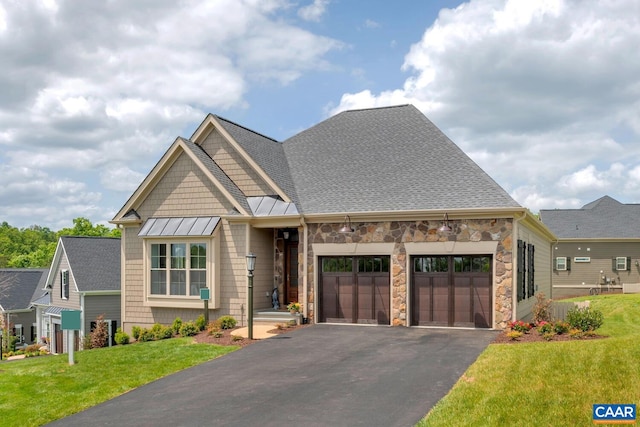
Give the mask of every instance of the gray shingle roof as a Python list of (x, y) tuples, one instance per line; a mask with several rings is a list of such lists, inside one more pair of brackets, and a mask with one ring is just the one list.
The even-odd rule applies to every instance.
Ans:
[(584, 206), (580, 209), (566, 209), (540, 210), (541, 221), (560, 238), (577, 238), (581, 239), (598, 238), (640, 238), (640, 204), (623, 204), (607, 195)]
[(99, 237), (63, 236), (61, 242), (69, 263), (71, 271), (80, 292), (101, 291), (113, 291), (121, 289), (120, 264), (120, 239), (116, 238)]
[(43, 288), (48, 271), (48, 269), (0, 269), (0, 306), (6, 311), (28, 309), (34, 295), (41, 295), (42, 293), (38, 294), (38, 290)]
[(282, 143), (246, 128), (219, 116), (214, 116), (222, 126), (233, 138), (268, 175), (295, 203), (296, 200), (295, 187), (292, 180)]
[(518, 203), (416, 108), (410, 105), (342, 112), (284, 141), (283, 145), (299, 201), (298, 208), (303, 213), (427, 210), (466, 208), (490, 208), (521, 207)]

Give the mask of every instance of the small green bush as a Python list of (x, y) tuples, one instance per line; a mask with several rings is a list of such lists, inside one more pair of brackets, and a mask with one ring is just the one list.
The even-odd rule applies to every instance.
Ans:
[(538, 323), (537, 329), (539, 334), (544, 336), (546, 334), (550, 333), (554, 333), (554, 325), (551, 323), (547, 321), (542, 321)]
[(142, 330), (141, 327), (137, 326), (133, 326), (132, 329), (132, 336), (135, 340), (139, 340)]
[(164, 326), (158, 330), (154, 333), (156, 340), (168, 339), (173, 337), (173, 331), (172, 327), (166, 326)]
[(138, 341), (143, 342), (153, 341), (155, 338), (155, 334), (150, 330), (145, 328), (143, 329), (142, 329), (139, 336)]
[(216, 332), (212, 332), (211, 335), (215, 338), (221, 338), (223, 336), (223, 332), (219, 331), (214, 331)]
[(233, 342), (240, 341), (244, 339), (242, 336), (236, 335), (232, 335), (232, 340)]
[(554, 323), (554, 330), (556, 334), (565, 334), (569, 331), (570, 327), (570, 325), (566, 322), (560, 321), (558, 321)]
[(117, 345), (124, 345), (129, 344), (130, 338), (128, 334), (124, 332), (121, 328), (118, 328), (115, 334), (115, 335), (114, 339)]
[(212, 335), (215, 333), (220, 331), (220, 327), (218, 323), (219, 322), (209, 322), (209, 323), (206, 328), (209, 334)]
[(180, 329), (180, 335), (184, 337), (188, 337), (196, 335), (198, 332), (198, 330), (194, 322), (185, 322), (187, 323), (183, 323)]
[(179, 334), (180, 330), (181, 327), (183, 323), (180, 317), (176, 317), (173, 322), (172, 327), (173, 330), (175, 334)]
[(223, 316), (218, 319), (217, 321), (221, 329), (232, 329), (235, 327), (237, 323), (236, 319), (231, 316), (226, 315), (228, 316)]
[(203, 331), (205, 329), (206, 325), (205, 316), (202, 314), (196, 319), (195, 324), (199, 331)]
[(578, 329), (584, 332), (593, 331), (601, 327), (603, 323), (603, 315), (601, 311), (587, 307), (580, 308), (574, 307), (567, 312), (567, 321), (572, 328)]

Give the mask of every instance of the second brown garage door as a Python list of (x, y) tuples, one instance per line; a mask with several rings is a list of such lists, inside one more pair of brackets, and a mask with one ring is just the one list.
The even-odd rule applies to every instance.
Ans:
[(446, 326), (490, 328), (492, 323), (491, 315), (492, 261), (491, 256), (457, 256), (418, 256), (412, 257), (412, 263), (411, 324), (418, 326)]
[(320, 267), (319, 280), (319, 322), (338, 323), (357, 323), (390, 325), (390, 277), (389, 268), (390, 256), (341, 257), (320, 257), (319, 262)]

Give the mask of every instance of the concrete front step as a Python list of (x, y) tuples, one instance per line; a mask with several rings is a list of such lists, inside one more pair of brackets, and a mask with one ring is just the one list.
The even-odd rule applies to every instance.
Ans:
[(254, 323), (286, 323), (290, 321), (295, 321), (300, 324), (301, 320), (301, 314), (292, 314), (287, 311), (279, 310), (259, 310), (254, 312), (253, 319)]

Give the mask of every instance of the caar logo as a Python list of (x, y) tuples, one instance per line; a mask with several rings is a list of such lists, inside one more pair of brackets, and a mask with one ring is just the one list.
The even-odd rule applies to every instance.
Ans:
[(593, 422), (596, 424), (631, 424), (635, 423), (636, 417), (636, 404), (593, 404)]

